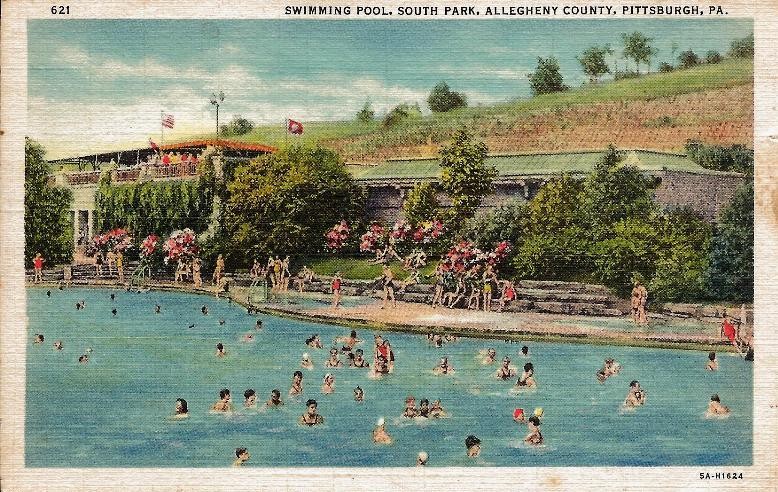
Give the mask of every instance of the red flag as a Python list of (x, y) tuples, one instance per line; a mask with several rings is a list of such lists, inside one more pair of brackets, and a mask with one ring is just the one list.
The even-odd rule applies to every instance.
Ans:
[(162, 126), (173, 129), (172, 128), (174, 127), (175, 120), (173, 115), (163, 113), (162, 116), (162, 121), (161, 119)]
[(302, 123), (299, 122), (294, 120), (289, 119), (287, 124), (287, 128), (288, 132), (292, 134), (299, 135), (303, 133), (303, 127)]
[(158, 145), (149, 138), (149, 142), (151, 149), (158, 153), (160, 152)]

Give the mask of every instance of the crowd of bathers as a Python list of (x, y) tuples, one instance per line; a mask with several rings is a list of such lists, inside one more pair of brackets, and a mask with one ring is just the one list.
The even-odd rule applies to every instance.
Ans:
[[(352, 329), (348, 336), (336, 337), (324, 363), (325, 368), (339, 368), (344, 366), (367, 369), (370, 378), (381, 378), (394, 372), (395, 355), (389, 340), (380, 334), (374, 334), (371, 361), (367, 360), (363, 349), (356, 346), (364, 342)], [(516, 377), (515, 390), (537, 389), (534, 364), (529, 361), (523, 364), (522, 374), (512, 365), (510, 355), (505, 355), (494, 374), (497, 379), (510, 380)], [(431, 401), (426, 398), (420, 399), (418, 407), (414, 396), (407, 396), (401, 417), (416, 419), (434, 419), (448, 416), (439, 398)], [(513, 411), (513, 421), (527, 425), (528, 431), (524, 441), (531, 445), (543, 445), (544, 439), (540, 431), (543, 414), (543, 408), (536, 408), (532, 416), (527, 419), (523, 409), (518, 408)], [(628, 391), (623, 403), (624, 408), (640, 407), (647, 402), (647, 393), (636, 379), (629, 383)], [(314, 426), (324, 424), (324, 417), (318, 413), (318, 402), (314, 399), (308, 399), (305, 403), (305, 410), (298, 420), (301, 425)], [(622, 366), (611, 357), (605, 359), (603, 366), (595, 372), (595, 379), (602, 384), (620, 373)], [(224, 388), (219, 391), (219, 398), (209, 409), (214, 412), (232, 412), (231, 390)], [(717, 393), (710, 397), (707, 413), (708, 417), (719, 417), (729, 415), (730, 409), (722, 403)], [(385, 419), (379, 418), (373, 432), (373, 441), (377, 444), (392, 444), (392, 439), (386, 427)], [(304, 376), (302, 370), (294, 370), (288, 396), (293, 397), (302, 395)], [(427, 335), (428, 343), (438, 348), (458, 340), (456, 335), (431, 333)], [(432, 370), (433, 374), (441, 376), (453, 374), (454, 369), (447, 356), (443, 356)], [(185, 399), (177, 397), (172, 418), (179, 419), (189, 417), (189, 406)], [(481, 440), (474, 435), (469, 435), (465, 440), (468, 456), (475, 457), (480, 453)], [(335, 374), (328, 371), (322, 380), (321, 394), (335, 393)], [(257, 392), (251, 387), (243, 392), (243, 408), (257, 408)], [(280, 389), (271, 389), (269, 396), (264, 405), (270, 408), (284, 405)], [(323, 349), (324, 345), (319, 334), (315, 333), (303, 341), (306, 347), (315, 350)], [(492, 347), (482, 352), (482, 365), (498, 364), (497, 351)], [(705, 367), (707, 371), (717, 371), (719, 367), (715, 352), (710, 352)], [(240, 465), (248, 460), (249, 454), (245, 448), (237, 448), (235, 465)], [(313, 370), (315, 365), (307, 352), (302, 355), (300, 369)], [(364, 390), (358, 386), (353, 389), (354, 401), (363, 402), (365, 395)], [(228, 355), (223, 342), (216, 345), (216, 357), (222, 358)], [(422, 451), (417, 458), (417, 465), (425, 465), (430, 457)], [(88, 364), (91, 346), (78, 359), (79, 364)], [(40, 346), (45, 342), (44, 334), (34, 334), (33, 343)], [(526, 359), (530, 357), (528, 346), (523, 345), (518, 355)], [(86, 302), (82, 300), (75, 303), (77, 312), (86, 309)], [(55, 340), (54, 349), (60, 352), (63, 348), (63, 340)], [(208, 315), (207, 305), (200, 307), (202, 315)], [(263, 326), (261, 320), (257, 320), (255, 330), (261, 330)], [(162, 306), (156, 305), (153, 312), (160, 313)], [(110, 293), (111, 302), (115, 301), (117, 295)], [(114, 307), (111, 312), (115, 316), (117, 311)], [(46, 295), (51, 298), (51, 290)], [(243, 341), (250, 341), (244, 336)]]

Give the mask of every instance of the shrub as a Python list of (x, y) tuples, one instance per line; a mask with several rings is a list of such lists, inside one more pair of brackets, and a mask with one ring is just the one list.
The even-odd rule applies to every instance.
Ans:
[(672, 64), (665, 62), (661, 62), (658, 68), (659, 72), (663, 73), (667, 73), (671, 72), (675, 69), (674, 68)]
[(725, 299), (733, 301), (752, 301), (754, 294), (754, 188), (752, 180), (738, 188), (732, 202), (722, 211), (717, 229), (713, 237), (706, 280), (707, 287), (712, 296), (718, 299)]
[(434, 112), (446, 112), (454, 109), (466, 107), (467, 105), (467, 100), (465, 95), (461, 93), (451, 91), (447, 83), (442, 81), (433, 88), (427, 100), (430, 110)]
[(418, 104), (409, 104), (405, 103), (396, 106), (386, 114), (382, 122), (383, 126), (388, 127), (396, 125), (410, 118), (420, 118), (422, 115)]
[(690, 50), (687, 50), (678, 55), (679, 64), (679, 68), (689, 68), (698, 65), (700, 62), (698, 55), (694, 51)]
[(717, 51), (713, 50), (710, 50), (706, 52), (705, 59), (705, 63), (711, 64), (715, 64), (721, 62), (722, 58), (721, 54)]
[(728, 53), (730, 57), (739, 58), (753, 58), (754, 54), (754, 36), (752, 32), (750, 35), (732, 42)]
[(415, 184), (413, 189), (409, 192), (403, 204), (403, 213), (407, 221), (414, 227), (416, 227), (423, 222), (433, 220), (440, 217), (440, 206), (436, 196), (436, 192), (434, 187), (431, 183), (425, 182), (421, 182)]

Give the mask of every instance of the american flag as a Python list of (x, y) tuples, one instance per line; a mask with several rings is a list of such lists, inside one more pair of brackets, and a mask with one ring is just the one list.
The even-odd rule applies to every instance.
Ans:
[(163, 113), (162, 116), (162, 121), (161, 119), (162, 126), (173, 129), (172, 128), (174, 127), (175, 120), (173, 115)]

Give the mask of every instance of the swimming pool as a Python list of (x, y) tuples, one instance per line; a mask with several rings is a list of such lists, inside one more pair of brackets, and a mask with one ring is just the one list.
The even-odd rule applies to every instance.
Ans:
[[(244, 466), (265, 467), (300, 466), (412, 466), (419, 451), (429, 452), (429, 466), (598, 466), (747, 465), (752, 463), (752, 365), (735, 356), (719, 354), (719, 372), (705, 372), (706, 352), (528, 342), (539, 388), (518, 395), (510, 392), (514, 382), (502, 382), (493, 377), (496, 366), (481, 366), (478, 351), (494, 346), (500, 359), (508, 353), (517, 367), (526, 361), (517, 355), (521, 345), (496, 340), (462, 339), (436, 350), (420, 335), (387, 333), (397, 358), (395, 373), (381, 380), (369, 379), (365, 368), (324, 369), (329, 342), (350, 332), (347, 328), (262, 316), (264, 327), (250, 344), (241, 341), (242, 335), (252, 330), (256, 319), (239, 306), (208, 297), (172, 292), (133, 293), (92, 289), (51, 290), (27, 288), (30, 342), (34, 333), (44, 333), (45, 343), (27, 349), (26, 464), (30, 467), (218, 467), (231, 465), (236, 447), (247, 447), (252, 457)], [(536, 407), (544, 407), (542, 430), (546, 445), (533, 448), (521, 442), (528, 429), (513, 422), (510, 414), (518, 406), (530, 412)], [(425, 420), (400, 418), (408, 394), (417, 398), (440, 399), (450, 418)], [(266, 411), (242, 410), (243, 391), (253, 387), (264, 402), (273, 388), (280, 389), (286, 406)], [(292, 399), (286, 395), (303, 352), (310, 353), (316, 368), (305, 373), (303, 398)], [(621, 407), (631, 379), (638, 379), (648, 395), (646, 406), (625, 412)], [(308, 398), (316, 398), (326, 424), (309, 429), (296, 424)], [(717, 392), (734, 413), (724, 421), (703, 418), (711, 394)], [(231, 390), (236, 411), (232, 415), (210, 414), (209, 409), (225, 386)], [(608, 355), (623, 364), (622, 372), (600, 385), (593, 375)], [(377, 418), (383, 416), (395, 443), (390, 446), (373, 445), (370, 434)], [(482, 454), (474, 460), (465, 456), (464, 438), (471, 433), (482, 439)], [(457, 372), (449, 376), (433, 376), (431, 369), (443, 354), (449, 357)], [(170, 421), (176, 397), (188, 400), (190, 418)], [(335, 394), (321, 395), (322, 378), (327, 371), (336, 374)], [(309, 349), (303, 341), (313, 333), (320, 333), (326, 350)], [(372, 333), (359, 329), (365, 352), (371, 352)], [(358, 385), (365, 389), (365, 402), (354, 402), (352, 389)], [(214, 356), (216, 343), (223, 342), (228, 354), (223, 360)], [(88, 365), (76, 362), (87, 347), (93, 348)], [(60, 338), (65, 348), (57, 352), (51, 345)], [(75, 302), (86, 300), (86, 309), (76, 311)], [(210, 313), (202, 315), (201, 305), (207, 305)]]

